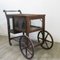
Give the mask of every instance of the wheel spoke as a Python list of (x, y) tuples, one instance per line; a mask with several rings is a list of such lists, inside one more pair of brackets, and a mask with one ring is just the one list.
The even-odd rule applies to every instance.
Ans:
[(23, 50), (27, 47), (21, 47), (22, 51)]
[(31, 45), (28, 41), (28, 47), (32, 46)]
[(45, 38), (45, 40), (48, 36), (48, 32)]
[(26, 49), (26, 58), (27, 56), (27, 47)]
[(21, 42), (22, 45), (27, 45), (23, 42)]
[(49, 48), (48, 43), (45, 41), (47, 48)]
[(30, 54), (32, 55), (32, 52), (28, 49), (27, 49)]
[(46, 40), (44, 41), (52, 43), (52, 41)]
[(27, 47), (25, 43), (21, 43), (21, 49), (25, 49)]

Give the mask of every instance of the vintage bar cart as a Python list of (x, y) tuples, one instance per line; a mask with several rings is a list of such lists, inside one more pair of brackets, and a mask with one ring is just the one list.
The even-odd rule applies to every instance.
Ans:
[[(13, 10), (15, 11), (11, 10), (10, 11), (8, 10), (9, 11), (5, 10), (4, 11), (7, 19), (8, 31), (9, 44), (12, 45), (11, 40), (16, 38), (20, 38), (16, 40), (20, 41), (19, 42), (19, 46), (21, 51), (25, 58), (26, 56), (27, 59), (31, 59), (34, 55), (34, 47), (40, 46), (45, 49), (49, 49), (52, 48), (53, 44), (53, 39), (51, 35), (48, 31), (45, 30), (45, 14), (22, 14), (20, 10), (17, 11)], [(36, 31), (39, 31), (37, 37), (37, 42), (35, 43), (34, 44), (33, 40), (30, 40), (29, 35), (29, 33), (34, 32)], [(40, 27), (31, 25), (31, 20), (38, 20), (36, 19), (40, 19), (41, 23), (42, 21), (42, 26)], [(21, 36), (11, 38), (10, 33), (12, 33), (17, 34), (22, 32), (24, 34)], [(12, 18), (13, 29), (10, 28), (10, 21)], [(7, 12), (12, 12), (10, 13), (15, 12), (19, 12), (19, 14), (13, 14), (15, 13), (11, 14), (7, 14)]]

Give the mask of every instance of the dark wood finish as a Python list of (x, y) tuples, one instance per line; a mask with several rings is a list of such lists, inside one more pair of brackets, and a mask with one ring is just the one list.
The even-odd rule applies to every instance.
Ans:
[[(3, 10), (4, 13), (5, 13), (7, 19), (8, 39), (9, 39), (9, 44), (12, 45), (11, 40), (13, 40), (11, 39), (10, 32), (12, 31), (14, 33), (15, 30), (15, 25), (14, 25), (14, 17), (13, 17), (13, 30), (10, 29), (10, 21), (9, 21), (9, 17), (7, 15), (9, 14), (7, 14), (8, 12), (19, 12), (21, 14), (21, 11), (20, 10)], [(16, 32), (18, 32), (17, 30)], [(14, 31), (13, 30), (14, 30)]]
[[(25, 58), (26, 57), (27, 59), (31, 59), (34, 55), (34, 49), (32, 41), (26, 36), (23, 35), (23, 37), (22, 35), (19, 41), (19, 46), (21, 51)], [(28, 45), (27, 43), (28, 40)]]
[[(20, 47), (22, 53), (27, 59), (31, 59), (33, 57), (34, 54), (34, 47), (40, 46), (41, 45), (42, 48), (44, 48), (44, 49), (49, 49), (52, 48), (53, 45), (53, 39), (51, 35), (49, 32), (45, 31), (45, 14), (6, 14), (6, 11), (4, 10), (5, 13), (7, 18), (7, 24), (8, 24), (8, 36), (9, 36), (9, 43), (11, 45), (11, 42), (10, 41), (11, 39), (16, 39), (16, 38), (19, 38), (20, 40), (18, 40), (19, 41), (19, 47)], [(34, 42), (31, 40), (29, 39), (29, 33), (31, 33), (31, 32), (39, 31), (38, 36), (37, 36), (38, 42)], [(42, 22), (42, 26), (41, 27), (38, 27), (38, 26), (33, 26), (33, 25), (31, 25), (31, 20), (37, 20), (37, 19), (40, 19), (41, 22)], [(22, 20), (24, 19), (24, 23), (26, 24), (24, 26), (22, 26), (22, 28), (20, 28), (15, 26), (15, 19), (18, 18), (18, 23), (20, 22), (19, 26), (22, 24), (23, 24), (21, 21)], [(18, 37), (10, 38), (10, 32), (17, 34), (17, 33), (23, 32), (23, 36), (18, 36)], [(12, 30), (10, 29), (10, 24), (9, 21), (11, 17), (13, 19), (13, 29)], [(46, 39), (48, 37), (48, 34), (50, 36), (51, 39), (51, 41), (49, 41)], [(50, 47), (48, 46), (49, 44), (46, 43), (49, 42), (52, 43)], [(39, 39), (41, 39), (43, 41), (40, 43), (40, 40)], [(30, 57), (28, 56), (28, 52), (29, 52)], [(19, 9), (18, 12), (20, 12), (21, 13), (21, 11)], [(41, 34), (42, 36), (41, 38), (39, 35)], [(46, 47), (43, 44), (45, 43), (46, 44)], [(47, 33), (47, 35), (45, 36), (46, 33)], [(10, 12), (13, 12), (13, 11), (10, 11)], [(25, 52), (23, 51), (25, 49)], [(26, 35), (24, 33), (26, 33)], [(33, 43), (35, 44), (33, 45)], [(22, 47), (24, 48), (22, 49)], [(14, 11), (14, 12), (16, 12)], [(24, 26), (26, 26), (24, 27)], [(9, 11), (8, 11), (9, 12)], [(21, 18), (22, 18), (22, 19)], [(20, 38), (21, 37), (21, 38)], [(31, 53), (32, 52), (32, 53)]]
[[(36, 30), (37, 31), (41, 29), (44, 30), (45, 29), (45, 15), (44, 14), (39, 15), (39, 14), (13, 14), (12, 15), (10, 14), (10, 15), (7, 15), (8, 18), (11, 18), (11, 17), (25, 17), (26, 19), (25, 19), (26, 20), (26, 32), (30, 33), (29, 32), (34, 32)], [(30, 26), (30, 22), (31, 20), (42, 19), (42, 27), (40, 27), (40, 29), (34, 29), (35, 27)], [(17, 29), (19, 31), (19, 29)], [(30, 27), (31, 27), (31, 28)], [(32, 29), (31, 28), (32, 28)]]
[[(26, 35), (29, 36), (29, 33), (41, 30), (43, 31), (43, 39), (44, 41), (44, 36), (45, 24), (45, 14), (10, 14), (6, 16), (9, 18), (13, 18), (13, 17), (17, 18), (15, 17), (21, 18), (19, 17), (24, 17), (26, 21), (26, 29), (23, 31), (26, 32)], [(37, 19), (41, 19), (42, 21), (41, 20), (42, 24), (42, 27), (36, 28), (38, 27), (33, 26), (35, 27), (31, 26), (30, 25), (30, 21), (32, 20), (36, 20)], [(19, 30), (21, 29), (17, 28), (16, 28), (16, 31), (24, 32)]]
[[(13, 27), (14, 25), (14, 18), (18, 18), (24, 17), (25, 19), (26, 25), (26, 29), (22, 30), (19, 29), (21, 28), (18, 28), (14, 27), (13, 33), (15, 30), (15, 33), (23, 32), (24, 35), (24, 31), (28, 37), (29, 35), (29, 33), (42, 30), (43, 32), (42, 31), (43, 35), (43, 43), (44, 41), (44, 37), (45, 25), (45, 14), (8, 14), (7, 17), (8, 19), (7, 20), (11, 19), (9, 18), (13, 18)], [(42, 27), (32, 26), (31, 25), (31, 20), (36, 20), (37, 19), (41, 19), (42, 25)], [(20, 20), (21, 19), (19, 19), (19, 20)], [(11, 29), (11, 31), (12, 31), (12, 30)]]
[[(52, 35), (48, 31), (44, 31), (44, 34), (46, 34), (44, 35), (44, 40), (43, 40), (43, 37), (42, 36), (43, 36), (43, 33), (42, 33), (43, 31), (41, 31), (38, 33), (38, 42), (40, 42), (42, 48), (44, 48), (44, 49), (51, 49), (53, 47), (53, 43), (54, 43)], [(39, 35), (42, 35), (42, 36), (39, 36)], [(42, 41), (41, 43), (40, 41)], [(45, 41), (43, 42), (43, 41)]]

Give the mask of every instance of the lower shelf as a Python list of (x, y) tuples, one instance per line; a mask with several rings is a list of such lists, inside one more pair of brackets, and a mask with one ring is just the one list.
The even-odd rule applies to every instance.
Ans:
[[(23, 29), (15, 28), (15, 30), (10, 30), (10, 32), (16, 34), (17, 33), (26, 32), (26, 29)], [(40, 27), (34, 26), (30, 26), (30, 30), (29, 33), (41, 30), (43, 29)]]

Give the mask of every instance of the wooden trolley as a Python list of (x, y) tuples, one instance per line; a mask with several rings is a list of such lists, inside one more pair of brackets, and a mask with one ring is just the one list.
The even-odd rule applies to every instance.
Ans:
[[(31, 59), (34, 55), (34, 47), (40, 46), (45, 49), (49, 49), (52, 48), (53, 44), (53, 39), (51, 35), (48, 31), (45, 30), (45, 14), (22, 14), (20, 10), (17, 11), (13, 10), (4, 10), (7, 20), (8, 30), (8, 32), (9, 44), (12, 45), (11, 40), (16, 38), (20, 38), (16, 40), (20, 41), (19, 42), (19, 46), (21, 51), (25, 58), (26, 56), (27, 59)], [(36, 31), (39, 31), (37, 37), (37, 41), (34, 45), (34, 43), (31, 39), (30, 41), (29, 34), (29, 33), (34, 32)], [(40, 27), (31, 25), (31, 20), (38, 20), (36, 19), (40, 19), (41, 23), (42, 21), (42, 26)], [(11, 38), (10, 33), (12, 33), (17, 34), (22, 32), (24, 34), (21, 36)], [(13, 28), (11, 30), (10, 25), (10, 20), (12, 19)], [(19, 12), (19, 14), (13, 14), (15, 13), (11, 14), (13, 12)], [(9, 14), (7, 14), (7, 12), (12, 12)]]

